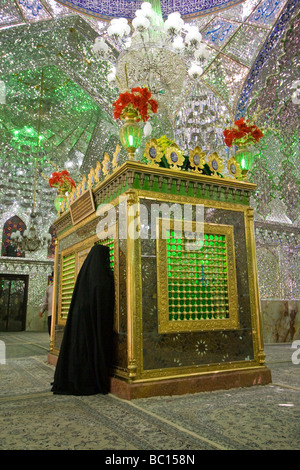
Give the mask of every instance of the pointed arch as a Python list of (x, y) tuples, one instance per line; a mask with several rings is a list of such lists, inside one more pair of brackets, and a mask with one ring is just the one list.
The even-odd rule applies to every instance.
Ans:
[(21, 257), (25, 257), (25, 254), (14, 248), (11, 244), (11, 233), (18, 231), (23, 235), (24, 230), (26, 230), (26, 225), (22, 219), (16, 215), (14, 215), (7, 220), (4, 224), (3, 229), (2, 238), (1, 255), (4, 256)]

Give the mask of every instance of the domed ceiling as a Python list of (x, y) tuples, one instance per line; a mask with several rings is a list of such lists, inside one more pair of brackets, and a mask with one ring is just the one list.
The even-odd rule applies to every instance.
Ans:
[[(60, 3), (73, 9), (78, 12), (87, 14), (96, 18), (107, 19), (122, 17), (133, 19), (135, 15), (135, 12), (142, 2), (135, 0), (108, 0), (104, 1), (90, 0), (60, 0)], [(242, 2), (239, 0), (210, 0), (206, 1), (200, 0), (177, 0), (173, 1), (167, 0), (161, 0), (160, 3), (163, 16), (166, 17), (172, 12), (177, 11), (187, 20), (211, 13), (215, 13), (221, 10), (227, 9)], [(159, 3), (159, 0), (155, 0), (151, 3)]]
[[(53, 203), (55, 191), (48, 186), (47, 178), (57, 166), (61, 169), (67, 168), (76, 182), (101, 158), (106, 150), (112, 155), (118, 140), (118, 126), (113, 118), (112, 104), (118, 93), (107, 81), (107, 64), (96, 59), (92, 52), (92, 46), (97, 36), (106, 34), (109, 18), (124, 16), (131, 19), (141, 2), (129, 0), (107, 1), (85, 0), (62, 1), (48, 0), (0, 0), (0, 83), (3, 87), (0, 102), (0, 192), (1, 227), (8, 217), (16, 214), (25, 220), (31, 210), (36, 164), (38, 168), (37, 191), (37, 212), (44, 224), (50, 224), (56, 215)], [(254, 201), (258, 217), (288, 224), (299, 223), (299, 104), (292, 99), (295, 81), (299, 80), (299, 3), (295, 0), (248, 0), (240, 2), (220, 0), (161, 1), (163, 16), (178, 10), (187, 22), (197, 25), (210, 51), (210, 59), (199, 84), (189, 87), (172, 119), (161, 118), (156, 124), (158, 135), (167, 134), (171, 130), (175, 139), (187, 148), (194, 146), (195, 126), (202, 131), (196, 137), (206, 150), (217, 151), (224, 159), (228, 158), (228, 153), (215, 130), (236, 117), (256, 110), (259, 104), (267, 110), (262, 118), (272, 129), (258, 148), (258, 153), (251, 177), (259, 185)], [(207, 115), (201, 116), (197, 111), (196, 101), (205, 100)]]

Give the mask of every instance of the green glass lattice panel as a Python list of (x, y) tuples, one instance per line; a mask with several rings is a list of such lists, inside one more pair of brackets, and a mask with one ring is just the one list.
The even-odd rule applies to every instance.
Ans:
[(63, 320), (67, 317), (72, 297), (75, 281), (76, 261), (76, 257), (75, 253), (73, 253), (62, 257), (61, 282), (60, 305), (60, 315)]
[(162, 232), (157, 243), (157, 281), (158, 303), (158, 324), (159, 332), (164, 333), (179, 331), (186, 331), (208, 329), (228, 329), (237, 328), (238, 324), (237, 292), (233, 227), (224, 225), (204, 224), (204, 234), (198, 238), (202, 241), (196, 249), (191, 249), (190, 240), (170, 228), (162, 238)]
[(204, 234), (203, 248), (196, 250), (185, 250), (186, 239), (174, 237), (176, 232), (172, 231), (167, 241), (168, 285), (169, 320), (221, 319), (229, 317), (228, 288), (227, 289), (228, 280), (226, 242), (225, 235)]
[(100, 241), (96, 243), (104, 246), (108, 246), (110, 251), (110, 267), (113, 271), (114, 265), (114, 239), (108, 238), (104, 240), (100, 240)]

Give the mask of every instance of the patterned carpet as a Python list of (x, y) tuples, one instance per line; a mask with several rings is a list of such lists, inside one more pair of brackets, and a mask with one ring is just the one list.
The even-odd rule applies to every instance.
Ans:
[(47, 363), (48, 337), (47, 333), (0, 333), (0, 338), (6, 345), (6, 364), (0, 364), (0, 450), (68, 450), (163, 451), (172, 450), (181, 451), (214, 450), (300, 450), (300, 366), (292, 363), (291, 358), (293, 351), (290, 344), (266, 345), (267, 365), (271, 368), (273, 380), (271, 385), (170, 397), (159, 397), (135, 400), (130, 402), (121, 400), (112, 395), (103, 396), (79, 397), (53, 395), (49, 390), (55, 368)]

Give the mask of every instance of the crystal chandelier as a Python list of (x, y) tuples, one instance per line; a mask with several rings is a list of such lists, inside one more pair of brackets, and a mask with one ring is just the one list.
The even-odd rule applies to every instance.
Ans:
[(227, 157), (230, 153), (224, 145), (223, 131), (227, 122), (230, 122), (230, 114), (224, 102), (210, 89), (202, 81), (198, 81), (185, 96), (184, 102), (184, 106), (180, 106), (175, 117), (175, 130), (174, 135), (176, 143), (187, 152), (198, 145), (204, 152), (217, 152), (220, 156)]
[(121, 93), (137, 86), (148, 87), (152, 96), (159, 104), (159, 108), (167, 109), (172, 112), (181, 98), (184, 87), (187, 81), (200, 78), (210, 53), (202, 41), (202, 37), (197, 27), (185, 24), (179, 12), (171, 13), (164, 22), (162, 15), (160, 0), (141, 3), (141, 8), (136, 11), (130, 27), (126, 18), (118, 18), (111, 20), (106, 32), (100, 37), (96, 38), (93, 47), (93, 52), (97, 57), (110, 63), (111, 69), (107, 77), (112, 86), (117, 86)]
[(40, 237), (39, 232), (35, 219), (36, 215), (32, 212), (30, 216), (28, 227), (23, 233), (23, 235), (21, 235), (20, 231), (13, 232), (11, 235), (11, 241), (13, 246), (17, 248), (22, 252), (34, 252), (43, 247), (44, 246), (48, 246), (51, 241), (51, 237), (50, 233), (45, 234)]
[(44, 74), (42, 69), (41, 80), (41, 90), (39, 108), (38, 126), (37, 139), (37, 148), (35, 162), (34, 188), (33, 191), (33, 204), (28, 225), (28, 228), (24, 231), (22, 236), (20, 231), (13, 232), (11, 235), (11, 240), (12, 246), (18, 249), (22, 252), (35, 252), (44, 246), (48, 246), (51, 241), (51, 237), (50, 233), (40, 235), (40, 230), (36, 222), (36, 215), (35, 211), (36, 201), (36, 193), (38, 173), (39, 151), (40, 141), (41, 113), (42, 106)]

